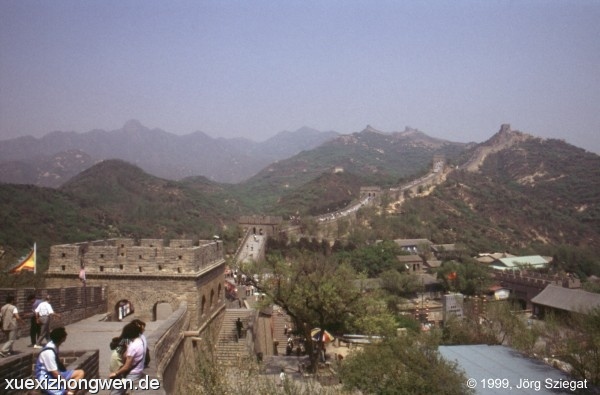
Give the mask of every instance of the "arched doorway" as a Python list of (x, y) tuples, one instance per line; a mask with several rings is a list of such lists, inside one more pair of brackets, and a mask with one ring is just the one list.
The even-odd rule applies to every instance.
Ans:
[(114, 310), (114, 316), (116, 320), (120, 321), (124, 319), (126, 317), (133, 314), (135, 311), (133, 304), (128, 300), (124, 299), (120, 299), (115, 305)]
[(173, 312), (171, 304), (165, 301), (160, 301), (156, 303), (155, 303), (153, 307), (153, 321), (162, 320), (164, 320), (168, 318), (172, 313)]

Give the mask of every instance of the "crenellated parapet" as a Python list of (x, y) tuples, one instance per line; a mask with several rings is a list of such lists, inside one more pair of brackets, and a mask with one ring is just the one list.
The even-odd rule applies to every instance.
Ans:
[(249, 231), (253, 234), (269, 236), (279, 235), (283, 221), (283, 218), (278, 216), (270, 216), (258, 215), (256, 216), (241, 216), (238, 221), (239, 226), (245, 231)]
[(546, 274), (533, 271), (521, 270), (494, 270), (493, 275), (496, 281), (500, 282), (501, 285), (509, 289), (516, 298), (525, 302), (527, 308), (531, 308), (531, 300), (550, 284), (552, 284), (567, 288), (581, 288), (580, 280), (568, 275)]
[(579, 279), (565, 274), (546, 274), (533, 271), (515, 270), (516, 271), (506, 270), (494, 270), (493, 273), (496, 280), (503, 282), (518, 284), (525, 286), (529, 286), (537, 288), (545, 288), (548, 284), (552, 284), (567, 288), (581, 288), (581, 283)]
[(223, 260), (222, 240), (201, 240), (197, 242), (181, 239), (171, 240), (167, 243), (161, 239), (142, 239), (138, 242), (132, 239), (109, 239), (72, 244), (56, 245), (51, 247), (48, 274), (78, 273), (81, 267), (85, 267), (86, 275), (102, 274), (119, 275), (185, 275), (196, 274), (216, 262)]

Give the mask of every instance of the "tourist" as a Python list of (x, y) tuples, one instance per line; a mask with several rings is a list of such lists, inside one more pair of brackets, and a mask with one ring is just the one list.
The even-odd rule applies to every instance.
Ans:
[(243, 324), (240, 318), (239, 316), (235, 322), (237, 334), (237, 342), (242, 336)]
[[(125, 360), (123, 365), (114, 372), (110, 372), (109, 379), (124, 379), (127, 381), (134, 382), (140, 379), (143, 371), (146, 352), (145, 345), (140, 336), (141, 334), (141, 330), (140, 326), (133, 322), (126, 324), (128, 327), (127, 332), (131, 331), (131, 336), (135, 336), (133, 340), (128, 345), (125, 354)], [(111, 390), (110, 395), (124, 395), (127, 391), (127, 385), (123, 385), (122, 388), (115, 388)]]
[(30, 329), (30, 337), (31, 343), (27, 347), (34, 347), (36, 343), (41, 330), (41, 326), (38, 322), (35, 311), (36, 309), (42, 301), (42, 299), (36, 297), (35, 294), (30, 294), (27, 299), (31, 306)]
[(41, 325), (41, 329), (40, 334), (34, 348), (42, 348), (41, 342), (45, 339), (48, 343), (50, 339), (50, 326), (52, 317), (55, 316), (61, 317), (59, 314), (55, 313), (50, 303), (50, 297), (51, 296), (47, 295), (44, 300), (38, 306), (35, 311), (38, 324)]
[(139, 327), (132, 323), (127, 323), (123, 328), (120, 336), (113, 338), (110, 343), (111, 355), (109, 363), (109, 373), (116, 373), (125, 363), (126, 358), (125, 355), (129, 344), (138, 337), (140, 332)]
[(285, 382), (286, 378), (286, 374), (284, 368), (281, 368), (281, 371), (279, 375), (280, 383), (281, 386), (283, 386)]
[(144, 335), (146, 324), (145, 322), (139, 319), (135, 319), (131, 322), (134, 323), (140, 330), (140, 338), (144, 344), (145, 354), (144, 368), (148, 368), (151, 359), (146, 336)]
[[(35, 366), (35, 377), (43, 387), (52, 387), (57, 383), (55, 380), (60, 377), (66, 381), (73, 380), (80, 380), (85, 377), (85, 373), (82, 369), (72, 370), (67, 370), (60, 360), (59, 355), (59, 346), (63, 344), (67, 337), (67, 333), (64, 327), (60, 327), (51, 331), (49, 336), (50, 340), (38, 355)], [(63, 384), (60, 389), (50, 390), (42, 390), (42, 393), (50, 395), (71, 395), (76, 393), (66, 388), (66, 383)], [(51, 383), (49, 380), (53, 380)]]
[(7, 357), (13, 353), (13, 345), (18, 337), (18, 323), (25, 323), (19, 316), (17, 307), (14, 304), (14, 296), (8, 295), (6, 298), (6, 303), (0, 310), (0, 318), (2, 322), (2, 330), (7, 338), (6, 342), (0, 350), (0, 357)]

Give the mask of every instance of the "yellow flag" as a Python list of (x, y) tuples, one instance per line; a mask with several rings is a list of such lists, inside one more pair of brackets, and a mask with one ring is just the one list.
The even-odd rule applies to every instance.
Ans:
[(23, 271), (31, 271), (36, 272), (36, 246), (34, 243), (34, 247), (28, 255), (15, 267), (8, 272), (12, 274), (17, 273)]

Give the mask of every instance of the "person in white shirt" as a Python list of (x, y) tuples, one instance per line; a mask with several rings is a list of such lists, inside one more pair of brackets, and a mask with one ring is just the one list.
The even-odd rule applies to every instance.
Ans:
[[(45, 387), (50, 387), (50, 380), (57, 380), (59, 377), (65, 380), (75, 380), (79, 381), (85, 377), (85, 373), (82, 369), (72, 370), (67, 370), (59, 358), (59, 346), (64, 343), (67, 337), (67, 333), (64, 327), (60, 327), (53, 330), (50, 334), (50, 340), (39, 354), (35, 364), (34, 373), (36, 379), (41, 383), (46, 383)], [(42, 392), (49, 395), (74, 395), (75, 392), (67, 389), (65, 385), (60, 385), (61, 388), (51, 389), (44, 389)]]
[[(141, 337), (141, 327), (135, 322), (130, 322), (125, 326), (130, 327), (123, 331), (136, 337), (128, 344), (125, 354), (125, 362), (118, 370), (109, 374), (109, 379), (124, 379), (134, 382), (140, 379), (142, 375), (145, 363), (146, 345)], [(113, 388), (110, 393), (110, 395), (123, 395), (127, 392), (127, 388)]]
[(44, 301), (39, 304), (35, 311), (36, 317), (38, 321), (41, 326), (41, 330), (37, 342), (34, 346), (34, 348), (42, 348), (41, 342), (44, 338), (48, 344), (50, 340), (50, 325), (52, 316), (56, 315), (60, 317), (60, 314), (55, 313), (49, 301), (50, 299), (49, 295), (47, 295)]

